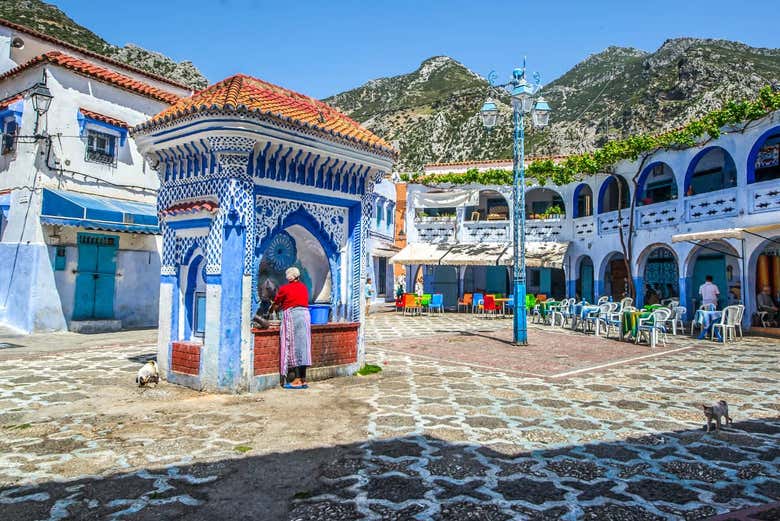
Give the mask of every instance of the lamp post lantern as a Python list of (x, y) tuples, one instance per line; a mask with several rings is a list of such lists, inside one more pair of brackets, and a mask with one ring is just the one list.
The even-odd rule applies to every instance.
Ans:
[[(524, 115), (530, 113), (535, 127), (541, 128), (547, 125), (551, 110), (549, 104), (540, 96), (534, 99), (540, 87), (538, 74), (534, 75), (534, 84), (530, 84), (525, 78), (525, 64), (522, 68), (514, 68), (511, 82), (499, 86), (494, 85), (495, 73), (489, 74), (490, 89), (504, 88), (511, 96), (513, 113), (513, 310), (513, 342), (517, 345), (527, 345), (527, 334), (525, 236), (525, 188)], [(480, 111), (484, 127), (489, 131), (497, 124), (499, 110), (494, 102), (489, 97)]]

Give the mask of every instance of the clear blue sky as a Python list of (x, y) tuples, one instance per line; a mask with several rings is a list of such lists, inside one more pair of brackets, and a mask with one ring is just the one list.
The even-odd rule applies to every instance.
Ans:
[(540, 71), (544, 83), (550, 82), (587, 56), (611, 45), (628, 46), (653, 51), (669, 37), (689, 36), (730, 39), (761, 47), (780, 47), (780, 10), (776, 1), (762, 0), (658, 0), (638, 2), (634, 0), (546, 1), (456, 0), (452, 1), (398, 0), (394, 2), (339, 0), (135, 0), (97, 4), (92, 0), (51, 0), (71, 17), (112, 43), (120, 45), (130, 42), (168, 55), (177, 60), (188, 59), (194, 62), (212, 83), (240, 71), (321, 98), (359, 85), (370, 79), (413, 71), (427, 56), (449, 55), (485, 77), (493, 68), (504, 78), (527, 54), (529, 71)]

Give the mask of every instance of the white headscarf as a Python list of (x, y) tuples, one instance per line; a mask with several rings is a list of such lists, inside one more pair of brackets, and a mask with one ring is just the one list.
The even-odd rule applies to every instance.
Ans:
[(285, 275), (287, 280), (291, 282), (299, 278), (300, 276), (300, 272), (298, 268), (294, 267), (291, 267), (286, 270)]

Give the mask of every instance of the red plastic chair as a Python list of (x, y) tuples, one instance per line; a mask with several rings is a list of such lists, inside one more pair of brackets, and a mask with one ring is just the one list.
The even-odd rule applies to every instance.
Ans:
[(489, 313), (494, 316), (498, 311), (498, 309), (495, 301), (495, 297), (492, 295), (485, 295), (484, 300), (483, 313)]
[(400, 296), (396, 298), (395, 303), (395, 312), (402, 311), (404, 307), (404, 303), (403, 296)]

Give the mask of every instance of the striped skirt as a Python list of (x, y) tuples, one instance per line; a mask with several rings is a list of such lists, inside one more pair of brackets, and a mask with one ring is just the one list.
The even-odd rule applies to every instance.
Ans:
[(286, 376), (289, 368), (311, 365), (311, 326), (309, 309), (305, 307), (296, 307), (283, 310), (280, 328), (280, 374)]

